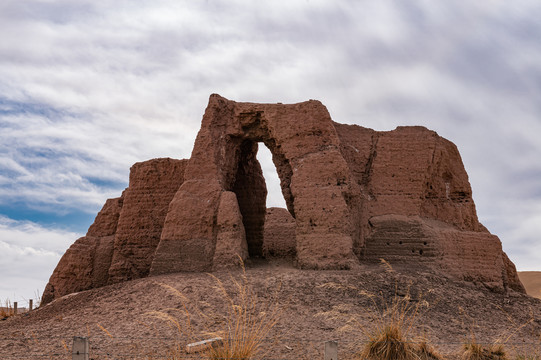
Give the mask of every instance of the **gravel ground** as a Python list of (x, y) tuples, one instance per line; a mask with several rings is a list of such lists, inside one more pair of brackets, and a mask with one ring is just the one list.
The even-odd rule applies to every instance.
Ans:
[[(299, 270), (286, 260), (247, 262), (245, 274), (239, 269), (218, 273), (180, 273), (141, 279), (69, 295), (31, 312), (0, 321), (0, 359), (71, 359), (71, 348), (74, 335), (90, 338), (90, 359), (166, 359), (169, 350), (210, 336), (224, 327), (224, 316), (230, 308), (224, 289), (233, 301), (238, 301), (236, 283), (253, 295), (247, 302), (256, 314), (265, 311), (264, 319), (277, 319), (276, 325), (266, 334), (261, 346), (265, 359), (323, 359), (324, 341), (338, 340), (340, 360), (350, 358), (367, 340), (367, 333), (378, 321), (385, 306), (395, 300), (411, 309), (415, 315), (414, 324), (410, 334), (417, 339), (422, 336), (448, 359), (457, 359), (463, 342), (473, 336), (480, 343), (505, 342), (508, 352), (532, 354), (541, 350), (541, 300), (511, 291), (505, 294), (491, 292), (481, 284), (467, 283), (450, 279), (432, 269), (394, 266), (392, 271), (378, 264), (364, 265), (354, 270), (340, 271)], [(197, 358), (201, 356), (185, 354), (181, 358)], [(278, 311), (275, 317), (270, 315), (273, 309)], [(178, 325), (166, 318), (178, 320)]]

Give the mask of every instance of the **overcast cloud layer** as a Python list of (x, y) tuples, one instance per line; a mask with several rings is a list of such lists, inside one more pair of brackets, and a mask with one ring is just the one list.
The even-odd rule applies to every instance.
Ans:
[[(541, 6), (538, 1), (440, 2), (426, 0), (398, 1), (332, 1), (298, 0), (258, 2), (233, 1), (169, 1), (5, 0), (0, 3), (0, 235), (0, 300), (29, 298), (42, 289), (62, 253), (79, 236), (83, 235), (107, 197), (117, 197), (127, 185), (129, 168), (135, 162), (157, 157), (188, 158), (210, 93), (241, 101), (292, 103), (316, 98), (325, 104), (336, 122), (353, 123), (379, 130), (390, 130), (399, 125), (424, 125), (457, 144), (470, 177), (480, 221), (500, 237), (507, 252), (520, 270), (541, 270), (541, 136)], [(273, 205), (282, 203), (276, 181), (268, 179)], [(261, 162), (266, 171), (274, 170), (268, 159)]]

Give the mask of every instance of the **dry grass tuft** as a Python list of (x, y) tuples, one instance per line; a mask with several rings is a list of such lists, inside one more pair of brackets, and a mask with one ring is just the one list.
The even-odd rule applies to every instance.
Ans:
[(217, 287), (227, 304), (226, 313), (222, 315), (223, 322), (220, 330), (213, 333), (224, 339), (221, 346), (211, 347), (208, 354), (210, 359), (250, 359), (262, 353), (262, 345), (269, 340), (269, 334), (280, 318), (282, 308), (278, 304), (276, 296), (272, 297), (270, 302), (260, 299), (250, 285), (244, 269), (240, 281), (232, 278), (233, 290), (228, 291), (222, 281), (212, 275), (216, 281)]
[(371, 334), (368, 342), (364, 347), (360, 354), (360, 359), (380, 360), (412, 360), (417, 359), (415, 350), (411, 343), (407, 342), (402, 332), (402, 329), (396, 324), (389, 324), (382, 329), (378, 329)]
[(434, 348), (424, 340), (422, 340), (417, 346), (416, 351), (417, 355), (420, 360), (442, 360), (443, 356)]
[(110, 338), (114, 338), (112, 334), (104, 327), (100, 324), (98, 324), (100, 323), (96, 324), (98, 328), (102, 331)]
[(539, 328), (535, 325), (536, 317), (532, 309), (529, 309), (530, 315), (529, 319), (522, 323), (517, 322), (503, 307), (496, 306), (506, 317), (509, 323), (508, 328), (500, 335), (493, 340), (488, 340), (483, 343), (479, 343), (476, 338), (475, 331), (483, 333), (483, 328), (477, 325), (475, 319), (468, 315), (464, 308), (459, 308), (464, 324), (464, 320), (471, 322), (470, 328), (471, 340), (464, 342), (462, 348), (462, 359), (467, 360), (481, 360), (490, 359), (505, 360), (509, 359), (522, 360), (537, 360), (541, 359), (539, 352), (541, 346), (541, 342), (532, 343), (523, 339), (517, 338), (517, 334), (524, 329), (531, 331), (533, 336), (539, 338)]
[(14, 316), (15, 314), (13, 306), (10, 300), (8, 299), (6, 299), (3, 304), (3, 307), (1, 303), (0, 304), (0, 318), (6, 318)]
[[(204, 312), (199, 306), (207, 304), (193, 304), (178, 290), (168, 285), (160, 284), (164, 289), (176, 296), (182, 305), (182, 310), (174, 309), (150, 312), (147, 314), (165, 321), (178, 333), (179, 341), (176, 347), (177, 351), (171, 351), (170, 359), (180, 359), (185, 350), (180, 345), (182, 341), (196, 342), (210, 338), (223, 338), (222, 342), (217, 345), (209, 347), (202, 356), (214, 360), (236, 360), (251, 359), (257, 356), (263, 356), (266, 352), (263, 347), (264, 343), (268, 343), (271, 331), (280, 319), (283, 307), (278, 303), (278, 295), (281, 289), (280, 285), (270, 297), (262, 298), (257, 295), (250, 283), (245, 270), (244, 265), (241, 261), (242, 274), (237, 278), (230, 276), (231, 285), (227, 285), (214, 275), (208, 274), (214, 279), (216, 284), (215, 289), (224, 304), (222, 313), (214, 313), (207, 308)], [(201, 330), (196, 330), (192, 323), (196, 318)], [(175, 316), (169, 313), (176, 312)]]
[(501, 344), (496, 343), (492, 344), (479, 344), (473, 335), (470, 341), (463, 344), (462, 360), (508, 360), (504, 346)]
[[(407, 286), (405, 291), (398, 291), (399, 287), (404, 288), (404, 284), (399, 284), (397, 279), (395, 286), (394, 296), (388, 300), (383, 294), (377, 295), (369, 293), (364, 290), (338, 284), (325, 284), (321, 286), (335, 290), (355, 291), (361, 296), (370, 300), (374, 311), (369, 314), (369, 322), (362, 318), (365, 312), (354, 308), (347, 309), (342, 306), (336, 306), (331, 311), (320, 314), (330, 319), (345, 321), (345, 325), (340, 330), (344, 332), (353, 331), (360, 329), (369, 341), (358, 340), (356, 346), (361, 348), (354, 357), (355, 359), (372, 360), (398, 360), (443, 359), (425, 340), (415, 341), (415, 326), (421, 312), (428, 308), (429, 304), (422, 293), (414, 300), (411, 295), (410, 285)], [(382, 266), (387, 273), (394, 273), (392, 266), (382, 258), (381, 262)], [(366, 322), (371, 323), (370, 327), (366, 327)]]
[(369, 340), (363, 347), (362, 351), (358, 354), (357, 358), (365, 360), (442, 360), (443, 358), (425, 339), (418, 341), (414, 340), (411, 334), (411, 329), (404, 325), (408, 320), (395, 321), (395, 322), (383, 320), (379, 325), (375, 326), (369, 336)]

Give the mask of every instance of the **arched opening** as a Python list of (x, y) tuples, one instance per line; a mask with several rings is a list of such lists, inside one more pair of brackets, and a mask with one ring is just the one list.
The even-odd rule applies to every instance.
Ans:
[[(275, 166), (272, 151), (260, 142), (257, 157), (261, 165), (267, 188), (267, 205), (264, 229), (263, 254), (266, 258), (294, 258), (296, 254), (296, 236), (295, 229), (296, 225), (295, 220), (287, 208), (286, 202), (282, 190), (282, 182), (278, 174), (278, 170)], [(287, 178), (283, 185), (286, 189), (285, 194), (291, 194)], [(274, 158), (280, 158), (279, 156)]]
[[(249, 257), (278, 256), (289, 256), (295, 254), (295, 222), (292, 214), (293, 200), (289, 186), (290, 182), (290, 167), (282, 165), (281, 154), (274, 154), (259, 137), (242, 139), (237, 149), (237, 162), (232, 190), (236, 195), (245, 231)], [(270, 235), (265, 246), (265, 220), (269, 216)], [(277, 158), (281, 169), (277, 169), (274, 162)], [(284, 198), (283, 193), (289, 194), (289, 202)], [(278, 176), (282, 172), (282, 177)]]
[(267, 195), (266, 204), (267, 208), (275, 207), (286, 208), (286, 203), (281, 191), (280, 180), (277, 171), (272, 159), (272, 153), (263, 143), (259, 143), (257, 158), (261, 166), (267, 189)]
[(291, 105), (243, 103), (234, 102), (214, 94), (210, 98), (184, 177), (184, 181), (171, 203), (151, 269), (151, 275), (179, 271), (200, 271), (235, 263), (238, 259), (235, 255), (262, 257), (267, 190), (261, 167), (256, 157), (258, 142), (263, 142), (271, 151), (288, 211), (294, 217), (294, 239), (296, 246), (296, 265), (303, 268), (349, 268), (356, 260), (353, 248), (354, 225), (351, 221), (351, 203), (353, 196), (348, 166), (340, 151), (340, 142), (330, 117), (325, 107), (315, 100)]
[(245, 231), (249, 257), (261, 257), (263, 254), (263, 242), (264, 222), (266, 210), (266, 204), (267, 190), (261, 167), (256, 157), (258, 148), (258, 143), (251, 140), (245, 139), (241, 143), (238, 149), (238, 157), (236, 169), (235, 179), (232, 190), (236, 195)]

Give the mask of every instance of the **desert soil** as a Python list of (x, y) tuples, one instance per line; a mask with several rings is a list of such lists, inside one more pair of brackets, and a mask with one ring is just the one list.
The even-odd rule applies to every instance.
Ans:
[(533, 297), (540, 298), (541, 300), (541, 271), (524, 271), (522, 272), (518, 272), (519, 277), (525, 288), (528, 294)]
[[(258, 311), (270, 304), (281, 309), (278, 322), (262, 344), (266, 359), (323, 359), (324, 341), (337, 340), (339, 345), (339, 359), (351, 358), (367, 339), (366, 333), (379, 319), (377, 304), (397, 299), (411, 306), (421, 305), (411, 334), (426, 337), (431, 344), (448, 359), (457, 359), (463, 342), (473, 336), (481, 343), (505, 342), (509, 352), (529, 353), (540, 350), (541, 314), (541, 300), (511, 291), (505, 294), (493, 292), (481, 285), (453, 280), (429, 268), (404, 268), (395, 264), (392, 271), (378, 264), (364, 265), (354, 270), (340, 271), (299, 270), (284, 260), (250, 262), (246, 264), (246, 277), (258, 300)], [(91, 347), (90, 359), (166, 359), (167, 349), (211, 336), (200, 333), (204, 331), (217, 331), (223, 323), (222, 315), (228, 308), (227, 299), (219, 289), (218, 280), (234, 295), (234, 281), (242, 281), (243, 270), (214, 273), (217, 278), (205, 273), (179, 273), (135, 280), (69, 295), (31, 312), (0, 321), (0, 359), (71, 359), (71, 346), (74, 336), (89, 337)], [(179, 320), (180, 332), (174, 323), (165, 320), (166, 315)], [(186, 308), (191, 315), (191, 330), (186, 324)], [(176, 289), (184, 296), (185, 300), (166, 286)], [(353, 318), (359, 322), (346, 326)], [(188, 355), (181, 358), (199, 358)]]

